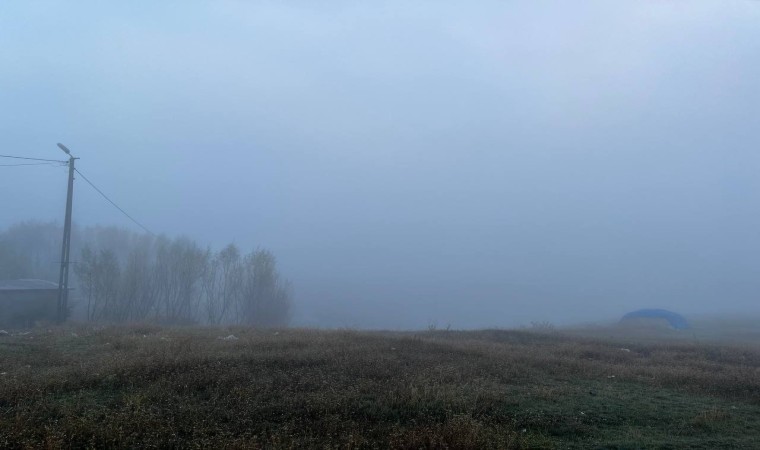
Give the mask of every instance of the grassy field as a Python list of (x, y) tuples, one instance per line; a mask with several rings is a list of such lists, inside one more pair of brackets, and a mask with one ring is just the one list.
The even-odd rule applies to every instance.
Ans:
[(750, 335), (726, 343), (692, 333), (612, 328), (540, 332), (491, 330), (477, 331), (428, 331), (416, 333), (208, 328), (167, 328), (137, 326), (104, 328), (80, 327), (41, 329), (0, 336), (0, 448), (168, 448), (540, 448), (760, 448), (760, 348)]

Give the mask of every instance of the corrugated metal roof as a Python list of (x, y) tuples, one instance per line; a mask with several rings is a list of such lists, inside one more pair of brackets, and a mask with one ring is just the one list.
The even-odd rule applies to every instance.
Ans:
[(50, 281), (34, 279), (23, 279), (19, 280), (0, 280), (0, 290), (45, 290), (58, 289), (58, 284)]

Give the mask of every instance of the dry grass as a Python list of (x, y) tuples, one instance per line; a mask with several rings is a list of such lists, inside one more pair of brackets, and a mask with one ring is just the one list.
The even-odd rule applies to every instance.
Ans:
[[(760, 439), (760, 351), (757, 347), (708, 344), (680, 340), (648, 344), (625, 338), (605, 342), (585, 335), (491, 330), (472, 332), (372, 333), (344, 331), (159, 328), (151, 325), (113, 328), (69, 327), (0, 337), (0, 447), (9, 448), (193, 447), (198, 448), (594, 448), (639, 448), (656, 447), (749, 448)], [(218, 339), (233, 334), (238, 340)]]

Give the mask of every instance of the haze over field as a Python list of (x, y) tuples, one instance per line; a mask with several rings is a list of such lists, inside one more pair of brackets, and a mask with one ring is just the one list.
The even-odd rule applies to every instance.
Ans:
[[(365, 3), (327, 0), (320, 2), (91, 2), (2, 2), (0, 15), (0, 153), (63, 159), (54, 143), (63, 142), (81, 159), (77, 167), (121, 206), (155, 232), (186, 236), (217, 247), (233, 241), (245, 249), (263, 245), (277, 255), (282, 274), (294, 283), (294, 325), (418, 328), (434, 323), (456, 327), (512, 326), (543, 320), (559, 323), (613, 319), (632, 309), (661, 306), (687, 314), (760, 312), (760, 177), (760, 1), (477, 2), (392, 1)], [(0, 167), (0, 229), (27, 219), (62, 221), (65, 196), (64, 167)], [(81, 225), (131, 224), (79, 179), (74, 197), (74, 221)]]

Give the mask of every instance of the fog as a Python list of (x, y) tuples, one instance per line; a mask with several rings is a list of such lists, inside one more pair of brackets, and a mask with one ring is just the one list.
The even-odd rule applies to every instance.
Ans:
[[(184, 235), (216, 247), (232, 241), (244, 248), (270, 248), (294, 290), (294, 326), (394, 328), (517, 326), (540, 320), (560, 324), (614, 320), (630, 310), (647, 307), (669, 308), (685, 314), (760, 313), (760, 214), (758, 208), (760, 145), (760, 3), (751, 1), (445, 2), (325, 2), (2, 2), (0, 15), (0, 154), (64, 159), (54, 143), (63, 141), (78, 158), (77, 168), (123, 208), (157, 234)], [(66, 178), (65, 167), (0, 167), (0, 228), (28, 219), (63, 221)], [(74, 221), (81, 225), (109, 224), (136, 227), (78, 178), (74, 198)]]

